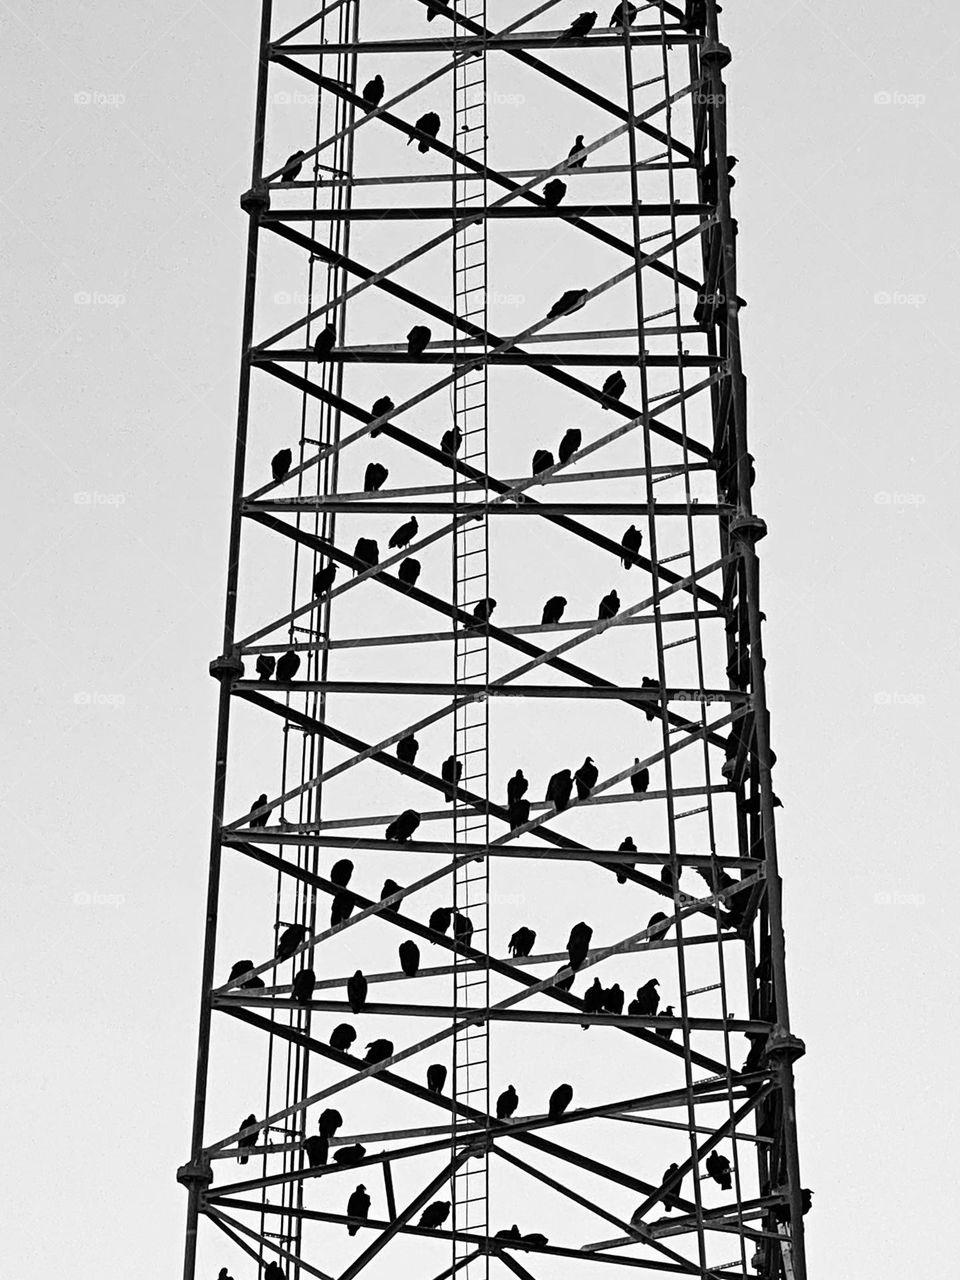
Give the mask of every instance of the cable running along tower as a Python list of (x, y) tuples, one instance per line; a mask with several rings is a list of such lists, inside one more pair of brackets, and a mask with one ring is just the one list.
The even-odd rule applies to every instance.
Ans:
[(210, 667), (219, 684), (219, 719), (192, 1149), (178, 1176), (189, 1195), (184, 1277), (390, 1277), (560, 1280), (617, 1270), (729, 1280), (806, 1280), (792, 1064), (804, 1051), (789, 1022), (761, 622), (753, 459), (748, 449), (724, 78), (732, 54), (719, 37), (716, 0), (627, 4), (584, 15), (571, 0), (332, 0), (315, 10), (299, 0), (262, 0), (252, 182), (240, 202), (249, 219), (238, 418), (223, 651)]

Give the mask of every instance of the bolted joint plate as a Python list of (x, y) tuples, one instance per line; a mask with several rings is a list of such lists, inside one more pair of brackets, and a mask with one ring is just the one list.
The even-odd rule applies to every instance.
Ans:
[(242, 678), (244, 674), (243, 663), (237, 655), (221, 655), (209, 664), (209, 674), (216, 679), (230, 681)]
[(777, 1026), (770, 1034), (766, 1043), (765, 1050), (767, 1059), (776, 1065), (794, 1062), (805, 1055), (806, 1047), (803, 1040), (786, 1031), (781, 1027)]
[(177, 1181), (189, 1190), (195, 1187), (204, 1188), (210, 1185), (213, 1179), (212, 1169), (208, 1162), (200, 1163), (188, 1162), (177, 1169)]

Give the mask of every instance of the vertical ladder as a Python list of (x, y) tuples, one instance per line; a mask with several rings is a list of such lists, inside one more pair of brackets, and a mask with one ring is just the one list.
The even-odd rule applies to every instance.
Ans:
[[(488, 788), (488, 714), (485, 688), (489, 681), (489, 644), (486, 624), (465, 627), (454, 622), (454, 684), (484, 690), (454, 713), (454, 754), (461, 770), (460, 786), (484, 799), (480, 807), (453, 800), (453, 856), (462, 856), (465, 846), (480, 847), (480, 857), (454, 872), (454, 913), (468, 918), (473, 929), (471, 946), (487, 954), (489, 947), (488, 918), (489, 869), (486, 848), (489, 841)], [(487, 331), (487, 244), (486, 219), (461, 227), (463, 215), (487, 206), (487, 179), (464, 167), (455, 156), (452, 170), (453, 236), (453, 308), (455, 315)], [(472, 161), (486, 165), (486, 50), (453, 67), (454, 148)], [(454, 432), (460, 459), (487, 475), (487, 367), (484, 361), (453, 383)], [(456, 528), (453, 538), (453, 604), (469, 615), (490, 595), (487, 515)], [(453, 1099), (489, 1116), (489, 1024), (484, 1017), (453, 1036)], [(477, 1154), (456, 1167), (451, 1186), (453, 1231), (488, 1236), (488, 1154), (483, 1143)], [(454, 1016), (457, 1021), (489, 1007), (489, 970), (457, 951), (454, 961)], [(453, 330), (454, 364), (484, 356), (486, 342), (465, 344), (460, 330)], [(486, 27), (486, 0), (455, 0), (456, 14)], [(465, 1280), (487, 1280), (490, 1259), (485, 1253), (458, 1271)], [(490, 493), (485, 485), (464, 495), (453, 472), (453, 502), (487, 503)], [(476, 1246), (453, 1240), (453, 1263), (456, 1267)], [(457, 1154), (455, 1129), (451, 1155)]]

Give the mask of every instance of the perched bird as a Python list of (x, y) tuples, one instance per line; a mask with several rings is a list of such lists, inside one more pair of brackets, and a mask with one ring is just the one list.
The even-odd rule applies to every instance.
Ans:
[(637, 7), (628, 0), (620, 0), (610, 17), (608, 24), (611, 27), (629, 28), (635, 20), (638, 12)]
[[(655, 1034), (662, 1039), (669, 1040), (672, 1038), (673, 1028), (669, 1027), (655, 1029)], [(673, 1005), (669, 1005), (665, 1007), (661, 1016), (674, 1018), (675, 1012)]]
[[(463, 762), (457, 759), (455, 755), (450, 755), (443, 763), (441, 767), (441, 779), (454, 787), (460, 782), (463, 770)], [(451, 803), (455, 798), (451, 790), (444, 798)]]
[(473, 924), (469, 917), (456, 912), (453, 916), (453, 936), (455, 941), (462, 942), (465, 947), (471, 947), (474, 929)]
[(450, 1202), (444, 1201), (435, 1201), (426, 1207), (421, 1217), (418, 1226), (425, 1228), (434, 1229), (442, 1225), (449, 1215), (450, 1211)]
[(584, 762), (574, 774), (577, 790), (578, 799), (582, 800), (588, 798), (599, 777), (599, 772), (592, 757), (587, 756)]
[(586, 160), (585, 154), (576, 159), (572, 159), (584, 148), (584, 135), (581, 134), (576, 136), (575, 142), (568, 152), (568, 168), (583, 168)]
[[(243, 974), (248, 972), (254, 968), (254, 964), (252, 960), (242, 960), (235, 963), (232, 967), (228, 978), (228, 982), (233, 982)], [(263, 981), (259, 976), (255, 975), (239, 985), (243, 989), (262, 989), (265, 985)]]
[(620, 598), (615, 588), (601, 600), (598, 611), (598, 620), (608, 620), (613, 618), (619, 613), (621, 605)]
[[(626, 837), (618, 848), (619, 852), (630, 852), (635, 853), (637, 850), (633, 837)], [(617, 874), (618, 883), (623, 884), (627, 882), (628, 877), (623, 873), (622, 869), (618, 869)], [(620, 868), (627, 866), (633, 869), (635, 864), (631, 862), (623, 864), (618, 864)]]
[(421, 573), (421, 562), (414, 558), (410, 557), (402, 560), (397, 569), (397, 576), (400, 581), (406, 585), (411, 587), (415, 585)]
[(281, 656), (277, 662), (275, 670), (275, 680), (282, 683), (290, 681), (295, 677), (301, 662), (300, 656), (295, 650), (290, 650)]
[(291, 468), (292, 462), (292, 453), (290, 449), (286, 448), (277, 452), (271, 460), (271, 469), (274, 482), (282, 482), (287, 476)]
[(339, 566), (331, 561), (330, 561), (316, 572), (313, 579), (313, 594), (317, 597), (327, 594), (332, 587), (338, 571)]
[(375, 461), (369, 463), (365, 469), (364, 482), (364, 492), (377, 492), (382, 486), (388, 477), (388, 468)]
[[(427, 112), (417, 120), (414, 128), (428, 137), (418, 139), (418, 152), (425, 154), (430, 148), (430, 144), (427, 138), (432, 139), (436, 138), (441, 126), (440, 116), (434, 112)], [(413, 136), (408, 139), (408, 145), (415, 140)]]
[(560, 621), (567, 605), (567, 599), (561, 596), (553, 596), (548, 599), (543, 608), (541, 621), (541, 625), (552, 625)]
[(487, 597), (477, 603), (472, 610), (473, 617), (478, 624), (486, 624), (489, 620), (490, 616), (496, 607), (497, 603), (494, 599)]
[(661, 883), (668, 889), (672, 891), (675, 886), (675, 882), (676, 878), (673, 869), (669, 863), (665, 863), (662, 867), (660, 875)]
[(617, 982), (613, 986), (605, 990), (603, 1000), (603, 1011), (615, 1015), (620, 1015), (623, 1011), (625, 997), (622, 989)]
[[(659, 690), (660, 686), (659, 681), (652, 677), (644, 676), (641, 680), (641, 687), (645, 689), (655, 689)], [(649, 721), (654, 721), (657, 717), (657, 709), (656, 704), (644, 703), (644, 714)]]
[(286, 1280), (285, 1274), (282, 1268), (278, 1263), (271, 1261), (267, 1265), (263, 1275), (263, 1280)]
[(329, 1043), (333, 1049), (345, 1053), (349, 1051), (357, 1036), (356, 1030), (349, 1023), (341, 1023), (336, 1026), (330, 1036)]
[(333, 1162), (344, 1167), (354, 1165), (360, 1162), (366, 1154), (366, 1149), (360, 1143), (341, 1147), (333, 1155)]
[(343, 1122), (343, 1118), (340, 1112), (334, 1108), (327, 1108), (321, 1113), (318, 1123), (319, 1132), (328, 1139), (333, 1137), (342, 1126)]
[(545, 185), (543, 192), (544, 205), (548, 208), (557, 208), (561, 203), (567, 191), (567, 186), (560, 178), (554, 178)]
[(720, 1154), (716, 1151), (711, 1151), (706, 1158), (705, 1165), (708, 1175), (724, 1190), (730, 1190), (732, 1184), (731, 1175), (731, 1166), (727, 1157)]
[(641, 546), (643, 537), (641, 532), (632, 523), (621, 539), (621, 546), (624, 552), (622, 562), (624, 569), (629, 569), (636, 561), (635, 557)]
[(278, 962), (282, 962), (291, 957), (302, 944), (306, 937), (306, 930), (304, 926), (297, 924), (286, 927), (281, 935), (277, 944), (275, 958)]
[(399, 740), (396, 746), (396, 753), (397, 757), (401, 762), (409, 765), (413, 765), (419, 750), (419, 743), (413, 734), (409, 734)]
[(564, 40), (571, 40), (585, 37), (595, 25), (597, 18), (597, 12), (582, 12), (560, 38)]
[(536, 932), (527, 927), (521, 925), (511, 937), (508, 945), (508, 949), (511, 956), (516, 958), (529, 956), (536, 941)]
[(402, 971), (407, 977), (414, 977), (418, 971), (420, 963), (420, 952), (416, 943), (408, 939), (400, 944), (398, 950), (400, 963)]
[(365, 1184), (359, 1184), (351, 1194), (347, 1203), (346, 1213), (348, 1217), (360, 1220), (352, 1222), (348, 1227), (348, 1234), (353, 1237), (358, 1233), (360, 1222), (367, 1220), (371, 1203), (370, 1198), (366, 1193)]
[(426, 19), (430, 23), (437, 15), (443, 11), (443, 7), (440, 3), (440, 0), (427, 0), (427, 8)]
[(543, 449), (539, 449), (534, 452), (532, 463), (532, 473), (534, 476), (554, 466), (555, 460), (551, 452)]
[(656, 989), (659, 985), (659, 981), (655, 978), (649, 980), (636, 990), (636, 1010), (632, 1004), (631, 1009), (636, 1016), (655, 1016), (659, 1005), (660, 998), (659, 993)]
[(428, 926), (431, 930), (440, 934), (445, 934), (450, 927), (452, 919), (452, 910), (447, 907), (438, 907), (432, 911), (428, 922)]
[(324, 360), (332, 351), (336, 344), (337, 332), (334, 324), (328, 324), (319, 334), (316, 339), (314, 345), (314, 352), (317, 357)]
[(507, 787), (507, 798), (508, 806), (521, 799), (525, 794), (528, 788), (529, 784), (522, 771), (522, 769), (518, 769), (514, 775), (508, 780)]
[[(681, 1207), (677, 1195), (680, 1191), (682, 1183), (682, 1178), (678, 1178), (669, 1191), (665, 1191), (662, 1197), (662, 1202), (667, 1212)], [(669, 1165), (662, 1176), (661, 1182), (664, 1186), (672, 1181), (679, 1172), (679, 1165), (675, 1162)]]
[(524, 825), (529, 821), (530, 813), (530, 803), (528, 800), (521, 798), (512, 803), (508, 807), (508, 820), (511, 830), (516, 830)]
[(431, 329), (424, 325), (414, 325), (407, 335), (408, 354), (412, 356), (422, 354), (430, 342), (432, 335)]
[(647, 928), (650, 933), (650, 940), (652, 941), (661, 939), (666, 936), (671, 923), (663, 912), (658, 912), (653, 914), (648, 922)]
[[(254, 1129), (251, 1133), (238, 1137), (238, 1163), (245, 1164), (249, 1161), (250, 1152), (256, 1145), (259, 1134), (259, 1129)], [(241, 1122), (240, 1129), (245, 1130), (257, 1124), (257, 1118), (254, 1114), (250, 1114)]]
[(569, 769), (564, 769), (551, 776), (545, 794), (545, 799), (548, 803), (552, 803), (558, 812), (562, 812), (568, 805), (573, 787), (573, 778)]
[[(603, 1011), (604, 989), (598, 978), (595, 977), (593, 983), (583, 995), (583, 1011), (588, 1014), (598, 1014)], [(582, 1024), (582, 1029), (589, 1030), (589, 1024)]]
[[(784, 1202), (778, 1205), (772, 1206), (773, 1215), (778, 1222), (787, 1223), (791, 1222), (791, 1211), (789, 1203)], [(805, 1217), (812, 1207), (812, 1190), (805, 1188), (801, 1188), (801, 1215)]]
[(292, 985), (291, 1000), (302, 1005), (308, 1004), (312, 997), (316, 981), (315, 971), (309, 968), (304, 968), (295, 977)]
[(394, 1052), (394, 1045), (389, 1039), (376, 1039), (368, 1045), (364, 1060), (367, 1064), (374, 1064), (384, 1061), (392, 1056)]
[(415, 515), (398, 527), (391, 536), (387, 546), (392, 549), (401, 549), (407, 546), (413, 539), (418, 531), (419, 527)]
[(548, 1242), (548, 1238), (544, 1235), (540, 1233), (530, 1233), (522, 1237), (523, 1242), (540, 1248), (547, 1246)]
[(378, 106), (384, 95), (385, 87), (383, 79), (381, 75), (377, 74), (370, 80), (365, 85), (362, 92), (362, 96), (364, 103), (370, 111)]
[(519, 1100), (514, 1086), (511, 1084), (501, 1094), (497, 1099), (496, 1108), (496, 1117), (501, 1120), (508, 1119), (516, 1112)]
[(414, 810), (406, 809), (386, 827), (385, 839), (392, 842), (405, 843), (420, 825), (420, 816)]
[[(384, 883), (380, 895), (380, 900), (388, 898), (401, 891), (402, 887), (389, 877)], [(384, 909), (384, 913), (396, 913), (399, 904), (395, 904)]]
[(363, 1009), (366, 1002), (368, 983), (361, 970), (358, 969), (348, 981), (346, 987), (348, 1003), (354, 1015), (358, 1015)]
[(283, 182), (291, 182), (296, 180), (301, 172), (306, 155), (302, 150), (297, 150), (288, 157), (280, 173), (280, 180)]
[[(626, 389), (626, 384), (625, 380), (620, 372), (617, 371), (607, 377), (602, 388), (602, 394), (606, 397), (615, 401), (619, 401)], [(610, 406), (603, 405), (605, 410)]]
[(276, 660), (273, 655), (262, 654), (258, 656), (255, 664), (257, 673), (262, 679), (269, 680), (274, 671)]
[[(252, 816), (248, 819), (250, 828), (261, 828), (265, 827), (272, 811), (268, 809), (266, 813), (261, 814), (256, 817)], [(267, 805), (268, 798), (266, 793), (262, 793), (253, 803), (249, 814), (253, 815), (257, 809), (260, 809)]]
[(456, 456), (462, 442), (462, 433), (459, 427), (455, 427), (445, 432), (441, 438), (440, 446), (441, 452), (452, 456)]
[(593, 934), (592, 927), (581, 921), (573, 927), (568, 939), (567, 948), (569, 967), (575, 970), (579, 969), (588, 954), (589, 947)]
[[(632, 773), (630, 778), (632, 791), (636, 794), (642, 794), (646, 793), (649, 787), (650, 778), (649, 769), (646, 767), (636, 770)], [(634, 764), (639, 765), (639, 757), (635, 757)]]
[(329, 1141), (324, 1135), (308, 1136), (302, 1144), (307, 1156), (310, 1168), (324, 1167), (327, 1163), (329, 1152)]
[[(392, 413), (395, 408), (395, 404), (389, 396), (382, 396), (375, 401), (371, 408), (371, 413), (375, 419), (388, 416)], [(370, 433), (373, 436), (380, 434), (376, 429)]]
[(559, 463), (564, 464), (577, 452), (582, 442), (582, 435), (581, 430), (569, 427), (562, 438), (558, 450)]
[(588, 289), (577, 289), (575, 290), (567, 290), (551, 307), (547, 314), (548, 319), (570, 314), (583, 307), (588, 293)]
[(233, 1280), (233, 1278), (229, 1275), (228, 1270), (225, 1266), (224, 1268), (221, 1268), (218, 1274), (218, 1280)]
[(563, 1083), (554, 1090), (550, 1097), (548, 1107), (548, 1114), (550, 1118), (558, 1118), (567, 1108), (572, 1100), (573, 1090), (569, 1084)]
[[(376, 539), (361, 538), (357, 541), (354, 551), (354, 558), (361, 562), (361, 566), (373, 567), (379, 563), (379, 548)], [(363, 567), (356, 567), (355, 575), (363, 571)]]
[(495, 1233), (495, 1239), (518, 1241), (522, 1240), (522, 1236), (517, 1225), (513, 1224), (510, 1228), (501, 1230)]
[(447, 1067), (443, 1064), (431, 1064), (427, 1070), (427, 1086), (429, 1091), (434, 1094), (440, 1095), (443, 1091), (447, 1075)]
[(356, 904), (354, 896), (349, 890), (342, 890), (334, 896), (331, 904), (330, 927), (334, 928), (349, 919)]
[(354, 863), (349, 859), (344, 858), (335, 862), (329, 873), (329, 878), (331, 882), (339, 887), (343, 888), (347, 886), (352, 876), (354, 869)]

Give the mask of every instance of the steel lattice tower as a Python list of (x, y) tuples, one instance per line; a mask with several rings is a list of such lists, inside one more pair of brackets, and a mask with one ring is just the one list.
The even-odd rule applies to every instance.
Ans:
[[(571, 1277), (612, 1265), (671, 1275), (806, 1280), (792, 1064), (804, 1051), (789, 1022), (756, 550), (766, 525), (753, 510), (727, 137), (725, 66), (715, 0), (629, 5), (579, 31), (571, 0), (524, 6), (510, 0), (331, 0), (321, 9), (263, 0), (251, 187), (240, 200), (249, 220), (237, 434), (223, 650), (212, 666), (220, 697), (192, 1156), (177, 1175), (189, 1193), (184, 1275), (254, 1276)], [(598, 769), (546, 801), (547, 780), (590, 756)], [(360, 1183), (371, 1201), (365, 1222), (346, 1205)], [(451, 1205), (439, 1226), (420, 1220), (435, 1203)], [(565, 1108), (551, 1094), (562, 1082), (573, 1087)]]

